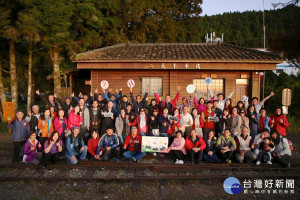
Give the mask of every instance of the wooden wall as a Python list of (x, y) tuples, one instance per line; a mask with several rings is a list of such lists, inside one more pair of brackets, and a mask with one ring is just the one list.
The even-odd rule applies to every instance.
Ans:
[[(224, 79), (225, 87), (224, 91), (226, 97), (236, 86), (236, 78), (241, 78), (242, 74), (242, 78), (246, 78), (250, 79), (249, 91), (249, 95), (260, 97), (260, 84), (259, 73), (255, 75), (255, 72), (245, 71), (209, 71), (187, 70), (122, 70), (91, 70), (91, 90), (93, 91), (98, 87), (99, 93), (103, 93), (99, 83), (103, 80), (107, 80), (110, 85), (109, 87), (113, 89), (113, 93), (117, 89), (123, 88), (123, 94), (129, 95), (129, 89), (127, 86), (127, 80), (132, 79), (135, 81), (136, 85), (133, 89), (134, 95), (139, 94), (139, 83), (141, 77), (163, 77), (163, 95), (170, 94), (172, 99), (176, 95), (178, 86), (182, 87), (181, 88), (181, 93), (179, 103), (181, 103), (181, 98), (184, 96), (188, 97), (189, 95), (186, 91), (186, 87), (188, 84), (192, 84), (194, 78), (195, 79), (210, 77), (218, 79), (222, 78)], [(235, 100), (235, 92), (232, 98), (235, 104), (239, 99)], [(153, 97), (150, 95), (149, 100)], [(252, 89), (250, 88), (252, 83)]]

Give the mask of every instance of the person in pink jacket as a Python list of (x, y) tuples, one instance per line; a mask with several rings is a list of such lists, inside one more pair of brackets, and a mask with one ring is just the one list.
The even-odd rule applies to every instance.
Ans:
[(176, 137), (173, 141), (171, 146), (168, 148), (167, 152), (168, 152), (170, 157), (174, 162), (176, 164), (184, 164), (183, 159), (184, 156), (186, 155), (185, 140), (183, 137), (183, 134), (181, 130), (177, 130), (179, 131), (176, 131)]
[(70, 113), (68, 119), (68, 128), (69, 130), (73, 130), (73, 127), (76, 126), (80, 127), (80, 126), (82, 123), (82, 114), (78, 111), (80, 111), (80, 107), (77, 105)]
[(60, 138), (64, 141), (65, 139), (65, 133), (67, 130), (68, 123), (66, 117), (64, 117), (64, 111), (63, 109), (59, 109), (58, 112), (58, 116), (54, 121), (54, 125), (55, 131), (59, 133)]

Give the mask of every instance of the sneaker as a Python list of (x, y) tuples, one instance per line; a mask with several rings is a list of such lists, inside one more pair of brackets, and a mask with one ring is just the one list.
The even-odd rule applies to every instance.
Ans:
[(157, 156), (157, 153), (155, 152), (151, 155), (156, 156)]
[(178, 161), (180, 160), (176, 159), (175, 164), (178, 164)]
[(117, 163), (119, 163), (119, 159), (117, 158), (112, 159)]
[(261, 163), (262, 162), (258, 161), (257, 160), (256, 165), (260, 165)]
[(290, 163), (286, 165), (285, 168), (290, 168)]
[(227, 164), (231, 164), (231, 160), (229, 160), (228, 159)]
[(184, 161), (182, 160), (178, 160), (178, 164), (184, 164)]
[(267, 164), (272, 165), (272, 162), (271, 161), (267, 161)]
[(135, 163), (137, 163), (137, 160), (133, 157), (132, 156), (132, 161)]

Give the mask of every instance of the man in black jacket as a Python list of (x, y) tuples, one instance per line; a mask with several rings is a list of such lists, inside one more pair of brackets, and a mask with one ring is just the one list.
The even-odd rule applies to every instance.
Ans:
[(149, 89), (147, 89), (143, 99), (141, 99), (141, 95), (137, 95), (136, 98), (136, 100), (133, 95), (132, 88), (130, 88), (130, 94), (133, 106), (133, 112), (139, 114), (139, 109), (145, 107), (146, 107), (147, 100)]

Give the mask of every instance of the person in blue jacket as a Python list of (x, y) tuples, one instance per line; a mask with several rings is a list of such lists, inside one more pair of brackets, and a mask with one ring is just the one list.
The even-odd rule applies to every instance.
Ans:
[(14, 148), (13, 155), (13, 164), (18, 164), (16, 163), (20, 162), (19, 155), (20, 151), (23, 147), (27, 138), (28, 138), (30, 132), (30, 128), (28, 122), (24, 119), (23, 118), (24, 114), (22, 111), (18, 111), (16, 114), (16, 119), (15, 119), (8, 125), (8, 129), (13, 130), (13, 150)]
[(117, 105), (119, 101), (120, 95), (119, 96), (119, 92), (120, 91), (116, 90), (116, 95), (112, 94), (111, 93), (112, 89), (109, 89), (109, 91), (107, 94), (103, 88), (103, 96), (104, 98), (107, 102), (111, 101), (113, 102), (113, 106), (114, 110), (115, 111), (117, 115), (119, 115), (119, 111), (118, 110)]
[(84, 143), (83, 138), (79, 133), (80, 131), (80, 127), (78, 126), (74, 126), (73, 132), (66, 138), (66, 151), (65, 155), (69, 164), (77, 164), (78, 160), (78, 158), (81, 160), (85, 160), (87, 153), (87, 147)]
[(113, 155), (114, 153), (114, 159), (112, 159), (116, 162), (119, 162), (119, 152), (120, 154), (119, 141), (117, 135), (113, 133), (113, 128), (109, 127), (106, 130), (106, 134), (105, 134), (100, 138), (98, 146), (96, 153), (96, 155), (102, 156), (102, 158), (101, 160), (107, 161), (112, 153)]

